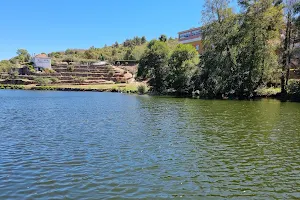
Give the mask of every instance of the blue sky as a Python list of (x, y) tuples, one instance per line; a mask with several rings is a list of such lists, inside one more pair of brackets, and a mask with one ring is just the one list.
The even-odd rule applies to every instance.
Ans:
[(0, 60), (10, 58), (14, 56), (17, 49), (24, 48), (28, 50), (31, 54), (36, 53), (58, 51), (64, 50), (68, 48), (88, 48), (92, 46), (101, 47), (106, 44), (110, 45), (116, 41), (122, 42), (127, 38), (131, 38), (135, 36), (146, 36), (148, 40), (156, 38), (161, 34), (165, 34), (168, 36), (176, 37), (178, 32), (193, 27), (200, 26), (201, 10), (203, 6), (204, 0), (102, 0), (27, 0), (2, 0), (0, 8), (0, 23), (1, 27), (0, 36)]

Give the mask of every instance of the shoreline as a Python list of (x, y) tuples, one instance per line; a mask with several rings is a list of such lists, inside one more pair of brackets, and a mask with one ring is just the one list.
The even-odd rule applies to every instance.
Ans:
[[(131, 84), (125, 84), (95, 85), (66, 85), (62, 86), (56, 85), (38, 86), (34, 85), (28, 86), (30, 85), (19, 85), (4, 84), (0, 85), (0, 90), (4, 89), (11, 90), (17, 90), (40, 91), (64, 91), (69, 92), (67, 91), (74, 92), (106, 92), (119, 93), (138, 94), (138, 92), (137, 88), (138, 84), (134, 84), (134, 86)], [(249, 99), (227, 98), (217, 98), (213, 99), (207, 98), (202, 98), (199, 96), (185, 95), (181, 95), (177, 96), (173, 94), (162, 94), (158, 95), (154, 93), (148, 92), (147, 95), (154, 96), (170, 97), (177, 98), (188, 98), (192, 99), (213, 100), (228, 100), (249, 101), (253, 100), (251, 101), (266, 99), (273, 99), (281, 101), (280, 96), (280, 94), (272, 95), (259, 95)], [(289, 101), (287, 102), (297, 102), (295, 101), (287, 100)]]
[(68, 91), (89, 92), (114, 92), (133, 93), (137, 93), (137, 84), (124, 84), (96, 85), (48, 85), (44, 86), (30, 85), (18, 85), (6, 84), (2, 84), (1, 86), (0, 84), (0, 89), (22, 90), (30, 90), (35, 91), (33, 90), (40, 91)]

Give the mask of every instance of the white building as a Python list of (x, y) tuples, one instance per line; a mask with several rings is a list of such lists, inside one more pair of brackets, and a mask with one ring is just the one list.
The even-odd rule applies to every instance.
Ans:
[(34, 63), (34, 67), (37, 68), (51, 69), (51, 58), (50, 58), (45, 54), (39, 54), (37, 55), (31, 58), (33, 59), (30, 61)]

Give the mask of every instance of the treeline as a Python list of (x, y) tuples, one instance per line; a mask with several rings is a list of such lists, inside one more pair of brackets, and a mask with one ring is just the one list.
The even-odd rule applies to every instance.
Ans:
[[(68, 49), (64, 51), (51, 52), (48, 55), (51, 59), (53, 65), (63, 62), (76, 62), (87, 63), (96, 62), (100, 60), (105, 61), (103, 60), (113, 63), (118, 60), (134, 60), (138, 61), (141, 57), (145, 50), (147, 46), (148, 42), (145, 36), (139, 37), (137, 36), (131, 39), (127, 39), (122, 43), (120, 44), (117, 42), (109, 46), (105, 45), (105, 46), (101, 48), (97, 48), (93, 46), (86, 50), (84, 49)], [(30, 62), (31, 57), (29, 53), (26, 49), (17, 49), (17, 55), (9, 60), (4, 60), (0, 61), (0, 72), (9, 72), (11, 68), (14, 68), (26, 64)], [(178, 43), (177, 39), (169, 38), (168, 40), (165, 35), (161, 35), (160, 39), (166, 42), (169, 48), (173, 49)]]
[[(52, 58), (53, 65), (60, 62), (93, 62), (101, 60), (104, 61), (104, 60), (113, 63), (118, 60), (140, 60), (141, 57), (146, 48), (148, 42), (145, 36), (141, 37), (136, 36), (132, 39), (127, 39), (122, 43), (120, 44), (116, 42), (110, 46), (105, 45), (105, 46), (101, 48), (97, 48), (93, 46), (86, 50), (74, 49), (68, 49), (63, 52), (53, 52), (48, 55)], [(176, 39), (169, 39), (168, 43), (170, 47), (174, 46), (178, 43)]]
[(299, 62), (299, 47), (295, 45), (299, 36), (299, 10), (300, 12), (299, 0), (286, 0), (286, 2), (270, 0), (258, 0), (254, 1), (244, 0), (239, 0), (240, 12), (234, 13), (227, 0), (207, 0), (203, 12), (202, 10), (203, 22), (202, 33), (203, 51), (197, 64), (193, 49), (187, 45), (179, 45), (172, 53), (168, 53), (166, 46), (157, 41), (151, 41), (141, 59), (139, 67), (139, 77), (148, 79), (153, 91), (160, 93), (172, 89), (178, 92), (189, 92), (197, 90), (201, 96), (209, 98), (222, 98), (226, 97), (243, 98), (250, 98), (256, 95), (257, 89), (264, 87), (277, 86), (281, 85), (283, 97), (286, 96), (289, 83), (289, 74), (291, 68), (295, 62)]
[(31, 57), (27, 50), (23, 49), (18, 49), (16, 53), (18, 55), (8, 60), (1, 60), (0, 63), (0, 72), (9, 72), (11, 68), (19, 67), (20, 63), (25, 63), (30, 62)]

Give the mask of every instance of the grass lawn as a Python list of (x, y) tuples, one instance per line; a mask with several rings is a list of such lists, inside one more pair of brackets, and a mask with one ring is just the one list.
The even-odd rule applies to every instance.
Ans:
[(71, 88), (88, 89), (115, 89), (128, 90), (137, 91), (137, 88), (140, 83), (131, 83), (129, 84), (107, 84), (89, 85), (68, 85), (64, 84), (50, 85), (49, 86), (56, 88)]
[(82, 89), (97, 89), (102, 90), (100, 89), (107, 90), (113, 90), (113, 89), (125, 91), (137, 91), (137, 87), (142, 83), (133, 83), (125, 84), (127, 83), (123, 83), (119, 84), (105, 84), (87, 85), (76, 85), (60, 84), (56, 84), (44, 86), (36, 86), (35, 84), (25, 85), (3, 85), (0, 87), (4, 88), (4, 86), (13, 89), (22, 89), (29, 90), (35, 87), (39, 88), (63, 88)]

